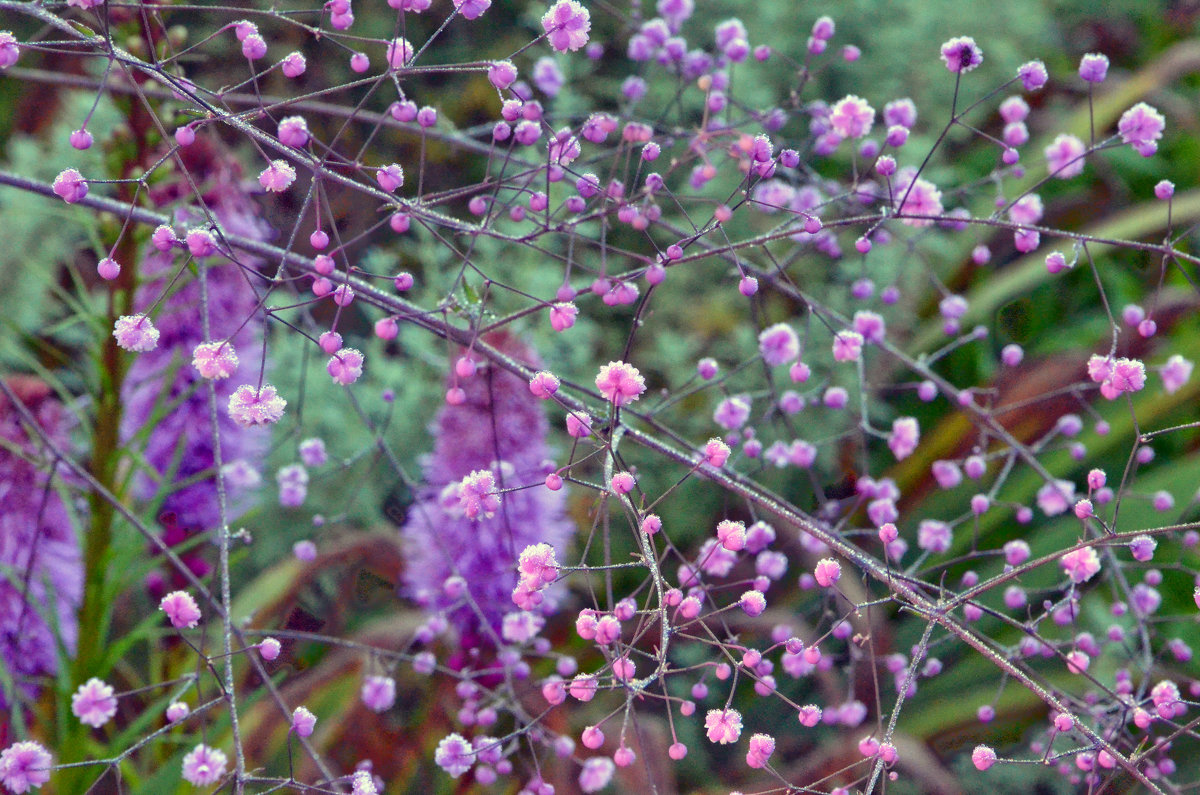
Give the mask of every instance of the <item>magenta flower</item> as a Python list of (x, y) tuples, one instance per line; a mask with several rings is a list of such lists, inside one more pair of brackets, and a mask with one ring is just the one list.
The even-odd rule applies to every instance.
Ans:
[(601, 367), (598, 375), (595, 380), (596, 386), (605, 398), (615, 406), (620, 407), (637, 400), (646, 389), (643, 377), (637, 369), (631, 365), (620, 361), (613, 361)]
[(201, 343), (194, 348), (192, 364), (202, 378), (213, 380), (218, 380), (230, 377), (238, 370), (239, 360), (233, 345), (228, 341), (218, 342)]
[(814, 570), (814, 578), (819, 586), (826, 588), (832, 587), (840, 578), (841, 574), (841, 568), (839, 563), (835, 560), (831, 558), (826, 558), (819, 561)]
[(1193, 363), (1178, 354), (1171, 356), (1159, 370), (1163, 383), (1164, 389), (1168, 394), (1172, 394), (1182, 388), (1190, 378), (1194, 367)]
[(864, 340), (862, 335), (854, 331), (842, 331), (835, 334), (832, 345), (833, 358), (838, 362), (857, 361), (860, 357)]
[(296, 78), (302, 75), (306, 69), (306, 60), (303, 54), (297, 51), (289, 54), (280, 61), (280, 66), (284, 75), (289, 78)]
[(201, 616), (201, 612), (194, 598), (188, 592), (180, 590), (167, 595), (160, 601), (160, 609), (166, 613), (172, 624), (176, 629), (191, 628), (196, 626)]
[(749, 767), (756, 768), (765, 767), (769, 758), (775, 750), (776, 742), (772, 736), (761, 733), (755, 733), (750, 739), (746, 760)]
[[(389, 65), (392, 69), (399, 69), (411, 61), (414, 55), (415, 51), (411, 43), (406, 38), (398, 38), (387, 44), (386, 54), (386, 58)], [(395, 189), (386, 189), (390, 191)]]
[(115, 321), (113, 335), (121, 348), (133, 352), (148, 352), (153, 350), (157, 347), (160, 333), (154, 326), (150, 319), (143, 314), (121, 316)]
[(1048, 73), (1043, 62), (1034, 60), (1026, 63), (1019, 67), (1017, 71), (1017, 76), (1022, 80), (1023, 88), (1027, 91), (1036, 91), (1043, 87), (1048, 81)]
[(376, 176), (377, 181), (384, 190), (390, 193), (397, 190), (404, 185), (405, 179), (403, 168), (398, 163), (393, 163), (378, 170)]
[(20, 53), (19, 46), (15, 37), (10, 30), (0, 31), (0, 70), (7, 69), (16, 63), (19, 58)]
[(941, 46), (941, 57), (948, 70), (955, 73), (966, 73), (976, 68), (983, 60), (982, 50), (977, 46), (973, 38), (964, 36), (950, 39)]
[(1165, 119), (1155, 108), (1143, 102), (1139, 102), (1124, 113), (1118, 121), (1118, 131), (1124, 143), (1131, 144), (1142, 156), (1151, 156), (1157, 149), (1157, 142), (1161, 137), (1165, 127)]
[(195, 786), (208, 786), (218, 783), (225, 773), (227, 764), (227, 757), (222, 751), (200, 744), (184, 757), (182, 767), (182, 778)]
[(435, 763), (453, 778), (457, 778), (468, 771), (474, 764), (475, 753), (470, 742), (457, 733), (452, 733), (440, 741), (435, 752)]
[(855, 95), (848, 95), (834, 104), (829, 113), (829, 122), (835, 132), (844, 138), (862, 138), (869, 134), (875, 120), (875, 110), (863, 99)]
[(491, 0), (453, 0), (454, 5), (462, 16), (469, 20), (473, 20), (478, 18), (490, 8)]
[(796, 360), (800, 354), (800, 346), (799, 339), (795, 331), (788, 325), (784, 323), (779, 323), (764, 329), (759, 335), (759, 351), (767, 365), (773, 367), (789, 363)]
[(52, 764), (52, 756), (44, 747), (35, 741), (22, 741), (5, 748), (0, 754), (0, 782), (7, 790), (16, 795), (21, 795), (33, 788), (39, 788), (49, 781)]
[(542, 16), (541, 23), (552, 48), (560, 52), (575, 51), (587, 44), (590, 27), (590, 13), (577, 0), (559, 0)]
[(1051, 517), (1065, 512), (1070, 506), (1074, 499), (1075, 487), (1073, 482), (1066, 480), (1057, 480), (1050, 483), (1044, 484), (1037, 493), (1036, 501), (1038, 506), (1046, 516)]
[(317, 719), (313, 713), (305, 707), (301, 706), (294, 710), (292, 718), (292, 728), (299, 737), (307, 737), (311, 736), (314, 730)]
[(103, 725), (113, 718), (117, 711), (117, 700), (114, 695), (114, 688), (94, 676), (78, 688), (72, 698), (72, 712), (82, 723), (97, 728)]
[(347, 385), (354, 383), (362, 376), (364, 361), (364, 355), (355, 348), (342, 348), (331, 357), (327, 364), (327, 371), (336, 384)]
[(291, 164), (284, 160), (278, 159), (271, 162), (267, 168), (262, 171), (258, 178), (261, 186), (268, 192), (282, 192), (287, 190), (296, 179), (296, 170)]
[[(902, 216), (938, 216), (943, 213), (942, 194), (934, 184), (922, 178), (913, 178), (911, 174), (905, 175), (903, 172), (897, 176), (897, 184), (894, 192), (896, 204), (896, 212)], [(925, 227), (933, 224), (933, 219), (928, 217), (901, 217), (902, 224), (915, 227)]]
[(1050, 175), (1062, 179), (1067, 179), (1082, 173), (1084, 167), (1085, 143), (1075, 136), (1067, 134), (1061, 134), (1044, 150)]
[(267, 383), (258, 388), (248, 385), (242, 385), (229, 397), (228, 412), (230, 418), (243, 427), (250, 427), (275, 423), (282, 417), (287, 401), (279, 396), (275, 388)]
[(580, 790), (585, 793), (595, 793), (601, 791), (610, 784), (615, 772), (616, 766), (613, 760), (607, 757), (598, 756), (589, 758), (583, 764), (578, 779)]
[(709, 710), (706, 716), (705, 725), (707, 736), (710, 742), (722, 744), (736, 743), (742, 730), (742, 715), (735, 709), (729, 708), (721, 710)]
[(369, 676), (365, 678), (360, 693), (361, 699), (366, 707), (375, 712), (384, 712), (395, 704), (396, 690), (395, 680), (390, 677), (380, 676)]
[(984, 745), (977, 745), (974, 749), (971, 756), (973, 765), (980, 771), (985, 771), (993, 765), (997, 760), (997, 756), (994, 750), (988, 746)]
[(894, 420), (891, 434), (888, 439), (888, 445), (898, 461), (912, 454), (919, 442), (919, 425), (916, 419), (909, 417), (903, 417)]
[(1109, 65), (1109, 60), (1105, 55), (1096, 53), (1088, 53), (1082, 56), (1079, 66), (1079, 74), (1082, 79), (1090, 83), (1099, 83), (1105, 81)]
[(83, 199), (88, 194), (88, 184), (76, 169), (65, 169), (55, 179), (52, 186), (54, 192), (67, 203), (75, 203)]
[(1098, 554), (1093, 547), (1086, 547), (1064, 554), (1060, 561), (1064, 571), (1073, 583), (1082, 583), (1088, 581), (1100, 570), (1101, 566)]

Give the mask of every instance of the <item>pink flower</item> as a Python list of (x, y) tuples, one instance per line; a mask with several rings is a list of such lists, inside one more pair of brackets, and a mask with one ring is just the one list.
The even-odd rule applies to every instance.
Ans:
[(764, 329), (759, 335), (759, 350), (766, 364), (773, 367), (789, 363), (796, 360), (799, 356), (800, 350), (799, 339), (795, 331), (788, 325), (784, 323), (779, 323)]
[(457, 778), (468, 771), (474, 763), (474, 751), (470, 743), (458, 733), (452, 733), (440, 741), (435, 752), (435, 763), (453, 778)]
[(1105, 55), (1096, 53), (1088, 53), (1082, 56), (1078, 69), (1080, 77), (1085, 81), (1093, 83), (1099, 83), (1105, 80), (1110, 61)]
[(84, 684), (80, 686), (72, 697), (72, 712), (82, 723), (97, 728), (103, 725), (113, 718), (117, 711), (117, 701), (112, 687), (101, 680), (93, 677)]
[(1044, 64), (1040, 61), (1031, 61), (1024, 64), (1018, 68), (1017, 73), (1023, 84), (1023, 88), (1027, 91), (1036, 91), (1045, 85), (1048, 81), (1048, 74)]
[(491, 4), (491, 0), (453, 0), (453, 5), (458, 9), (460, 14), (468, 20), (472, 20), (476, 19), (488, 10)]
[(149, 318), (142, 314), (120, 316), (115, 322), (113, 333), (118, 345), (125, 350), (142, 353), (154, 350), (158, 346), (159, 333)]
[(88, 184), (76, 169), (66, 169), (57, 175), (53, 183), (53, 191), (67, 203), (75, 203), (83, 199), (88, 194)]
[(1119, 358), (1113, 364), (1113, 370), (1109, 380), (1116, 391), (1120, 393), (1139, 391), (1144, 388), (1145, 380), (1145, 368), (1141, 361), (1124, 358)]
[(761, 768), (765, 766), (769, 758), (774, 752), (776, 743), (774, 738), (769, 735), (761, 733), (755, 733), (750, 739), (746, 760), (748, 765), (753, 768)]
[[(922, 178), (912, 179), (910, 175), (907, 179), (898, 179), (895, 192), (896, 212), (902, 216), (940, 216), (944, 210), (941, 200), (942, 194), (934, 184)], [(902, 217), (902, 224), (915, 227), (929, 227), (933, 222), (932, 218), (920, 218)]]
[(609, 785), (614, 775), (616, 766), (613, 760), (606, 757), (598, 756), (587, 759), (583, 764), (578, 779), (580, 790), (585, 793), (594, 793), (602, 790)]
[(578, 312), (576, 305), (570, 302), (561, 302), (552, 305), (550, 311), (550, 319), (552, 328), (557, 332), (561, 332), (573, 326), (575, 322)]
[(590, 13), (575, 0), (559, 0), (546, 12), (541, 21), (551, 47), (559, 52), (575, 51), (587, 44), (590, 27)]
[(195, 627), (201, 617), (201, 612), (194, 598), (187, 591), (178, 590), (164, 596), (160, 603), (160, 609), (166, 613), (172, 624), (176, 629), (189, 628)]
[(261, 641), (258, 646), (260, 654), (264, 660), (272, 661), (278, 658), (281, 650), (281, 644), (277, 639), (269, 637)]
[(863, 336), (856, 331), (842, 331), (835, 334), (832, 347), (834, 359), (840, 362), (855, 361), (859, 359), (864, 341)]
[(200, 343), (193, 351), (193, 366), (203, 379), (218, 380), (230, 377), (238, 370), (239, 360), (231, 341)]
[(244, 427), (250, 427), (275, 423), (282, 417), (287, 401), (279, 396), (275, 388), (267, 383), (258, 388), (248, 385), (241, 385), (229, 399), (228, 414), (235, 422)]
[(708, 710), (705, 721), (705, 728), (710, 742), (725, 744), (737, 742), (742, 729), (742, 715), (735, 709), (730, 708), (721, 710)]
[(602, 366), (595, 381), (597, 387), (607, 400), (618, 408), (638, 399), (645, 390), (644, 379), (638, 370), (630, 364), (619, 361), (612, 361), (606, 365)]
[(1143, 102), (1139, 102), (1123, 114), (1118, 122), (1118, 131), (1123, 141), (1131, 145), (1143, 156), (1151, 156), (1157, 149), (1157, 141), (1161, 138), (1165, 125), (1165, 119), (1156, 109)]
[(1065, 512), (1070, 506), (1074, 499), (1075, 493), (1075, 487), (1073, 482), (1066, 480), (1056, 480), (1042, 486), (1037, 493), (1036, 501), (1039, 508), (1049, 517), (1055, 516)]
[(1066, 134), (1060, 134), (1054, 140), (1044, 151), (1050, 175), (1062, 179), (1067, 179), (1082, 173), (1085, 161), (1086, 146), (1077, 136)]
[(493, 516), (500, 506), (500, 498), (497, 488), (494, 474), (489, 470), (476, 470), (465, 476), (459, 485), (458, 502), (465, 516), (472, 519), (482, 516), (486, 518)]
[(282, 144), (298, 149), (304, 147), (310, 139), (310, 134), (304, 117), (298, 116), (291, 116), (281, 120), (278, 126), (277, 136)]
[(834, 104), (829, 113), (829, 122), (835, 132), (844, 138), (862, 138), (869, 134), (875, 120), (875, 110), (863, 99), (855, 95), (848, 95)]
[(985, 771), (993, 765), (997, 760), (997, 755), (993, 749), (984, 745), (977, 745), (972, 753), (972, 761), (977, 770), (981, 771)]
[(386, 58), (389, 65), (392, 69), (400, 69), (412, 60), (414, 53), (414, 49), (411, 43), (405, 38), (398, 38), (387, 44), (386, 54)]
[(186, 718), (190, 713), (190, 708), (185, 702), (173, 702), (167, 707), (165, 715), (169, 723), (176, 723)]
[(557, 392), (560, 385), (559, 379), (551, 373), (546, 371), (539, 371), (530, 379), (529, 386), (530, 392), (536, 397), (543, 400), (548, 399)]
[(706, 443), (705, 452), (705, 462), (714, 467), (720, 467), (725, 464), (731, 452), (729, 445), (719, 438), (713, 438)]
[(331, 357), (327, 364), (327, 371), (336, 384), (347, 385), (354, 383), (363, 373), (364, 355), (356, 349), (350, 348), (342, 348)]
[(379, 184), (384, 190), (390, 193), (395, 191), (403, 186), (405, 179), (402, 167), (399, 164), (393, 163), (378, 170), (376, 177)]
[(911, 417), (903, 417), (894, 420), (891, 434), (888, 439), (888, 445), (898, 461), (912, 454), (919, 442), (919, 426), (917, 420)]
[(271, 162), (269, 166), (260, 173), (259, 178), (260, 185), (269, 192), (282, 192), (288, 189), (296, 179), (296, 169), (283, 159), (278, 159)]
[(841, 575), (841, 571), (840, 564), (835, 560), (831, 558), (826, 558), (819, 561), (814, 570), (814, 578), (819, 586), (826, 588), (832, 587), (839, 579)]
[(1160, 375), (1163, 382), (1164, 389), (1168, 394), (1172, 394), (1179, 390), (1189, 379), (1193, 369), (1194, 363), (1177, 354), (1170, 357), (1160, 370)]
[(955, 73), (965, 73), (972, 70), (982, 63), (983, 57), (981, 49), (977, 46), (973, 38), (964, 36), (950, 39), (941, 46), (941, 57), (948, 70)]
[(19, 57), (19, 47), (15, 36), (9, 31), (0, 31), (0, 70), (6, 69), (16, 63)]
[(281, 69), (284, 75), (289, 78), (297, 78), (305, 72), (306, 68), (306, 59), (302, 53), (297, 51), (289, 54), (283, 58), (280, 62)]
[(746, 614), (751, 617), (755, 617), (762, 614), (766, 606), (766, 600), (764, 594), (758, 590), (750, 590), (743, 593), (739, 600), (739, 605)]
[(51, 754), (41, 745), (34, 741), (21, 741), (12, 745), (0, 752), (0, 783), (9, 791), (16, 795), (20, 795), (32, 788), (38, 788), (49, 781), (52, 762)]
[(745, 546), (746, 538), (746, 527), (741, 521), (724, 520), (718, 524), (716, 530), (718, 539), (723, 547), (727, 550), (735, 552), (742, 550)]
[(223, 752), (205, 745), (199, 744), (183, 758), (182, 777), (191, 784), (198, 786), (207, 786), (217, 783), (225, 774), (227, 759)]
[(380, 676), (368, 676), (364, 681), (360, 693), (362, 701), (368, 708), (375, 712), (382, 712), (393, 706), (395, 702), (396, 690), (395, 680), (390, 677)]
[(1060, 561), (1064, 571), (1074, 584), (1088, 581), (1100, 570), (1101, 566), (1098, 554), (1093, 547), (1086, 547), (1064, 554)]
[(296, 734), (301, 737), (306, 737), (311, 736), (315, 728), (316, 718), (314, 714), (305, 707), (301, 706), (294, 710), (292, 718), (292, 727)]

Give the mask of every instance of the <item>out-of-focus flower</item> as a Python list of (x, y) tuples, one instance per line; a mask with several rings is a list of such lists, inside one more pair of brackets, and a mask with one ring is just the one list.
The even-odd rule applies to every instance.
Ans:
[[(82, 565), (78, 541), (59, 487), (72, 484), (68, 475), (57, 473), (55, 461), (38, 433), (23, 422), (18, 408), (0, 393), (0, 525), (0, 663), (17, 686), (18, 695), (34, 696), (37, 678), (55, 674), (58, 666), (56, 636), (69, 655), (75, 652), (78, 634), (76, 614), (82, 597)], [(30, 412), (42, 433), (61, 450), (68, 449), (67, 416), (61, 404), (52, 398), (48, 385), (30, 377), (11, 377), (5, 382), (18, 401)], [(13, 708), (0, 690), (0, 714)]]
[[(481, 632), (479, 615), (498, 633), (505, 613), (513, 611), (512, 592), (518, 581), (517, 558), (530, 545), (544, 543), (562, 553), (573, 529), (565, 514), (565, 493), (540, 487), (554, 467), (547, 460), (545, 437), (549, 427), (539, 400), (531, 394), (525, 379), (488, 365), (480, 365), (474, 376), (458, 381), (465, 398), (459, 405), (444, 405), (434, 425), (435, 450), (424, 462), (425, 485), (410, 508), (402, 536), (406, 560), (404, 593), (434, 611), (444, 612), (460, 630), (465, 647), (487, 642), (488, 631)], [(478, 472), (490, 473), (504, 496), (491, 511), (481, 509), (469, 515), (460, 491), (464, 480)], [(539, 365), (533, 353), (514, 337), (499, 334), (489, 340), (494, 346), (537, 369)], [(466, 592), (442, 587), (455, 575), (466, 581)], [(554, 600), (547, 600), (542, 609), (551, 607)], [(518, 488), (537, 483), (540, 488)]]

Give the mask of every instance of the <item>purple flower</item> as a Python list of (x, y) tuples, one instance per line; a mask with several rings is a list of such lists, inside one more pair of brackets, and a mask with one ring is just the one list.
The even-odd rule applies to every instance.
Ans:
[[(78, 633), (76, 614), (82, 595), (82, 567), (79, 546), (69, 514), (57, 488), (64, 478), (55, 476), (53, 459), (38, 437), (26, 427), (14, 406), (0, 393), (0, 506), (0, 587), (0, 665), (18, 686), (17, 693), (31, 698), (36, 695), (36, 678), (53, 675), (58, 667), (56, 636), (70, 655), (75, 653)], [(43, 382), (27, 377), (11, 377), (5, 382), (34, 418), (43, 433), (61, 449), (69, 449), (66, 413)], [(0, 714), (12, 708), (0, 689)]]
[(1085, 81), (1092, 83), (1099, 83), (1105, 80), (1110, 61), (1104, 54), (1089, 53), (1082, 56), (1079, 67), (1079, 75)]
[(1050, 175), (1062, 179), (1067, 179), (1082, 173), (1085, 161), (1086, 146), (1077, 136), (1066, 134), (1059, 134), (1045, 150), (1045, 155)]
[(1124, 113), (1118, 121), (1118, 130), (1124, 143), (1132, 145), (1142, 156), (1151, 156), (1157, 149), (1157, 142), (1161, 137), (1166, 124), (1163, 116), (1154, 108), (1143, 102), (1139, 102)]
[[(135, 480), (135, 494), (147, 501), (165, 494), (162, 511), (174, 513), (177, 525), (186, 530), (214, 528), (219, 522), (208, 387), (201, 372), (191, 365), (203, 338), (201, 282), (186, 273), (154, 312), (159, 344), (133, 360), (121, 392), (125, 408), (120, 433), (126, 445), (136, 441), (148, 423), (154, 423), (140, 453), (147, 466)], [(237, 263), (215, 256), (205, 261), (208, 324), (212, 341), (229, 341), (232, 350), (250, 352), (261, 345), (262, 322), (256, 311), (259, 299), (242, 269), (254, 269), (260, 262), (239, 252)], [(239, 186), (239, 175), (214, 152), (199, 146), (188, 149), (189, 166), (198, 183), (215, 186), (203, 197), (219, 226), (231, 233), (260, 241), (271, 236), (250, 197)], [(227, 361), (221, 374), (241, 376), (212, 382), (217, 394), (219, 431), (223, 462), (244, 459), (252, 464), (261, 460), (268, 440), (263, 430), (242, 427), (225, 413), (226, 404), (242, 382), (258, 380), (258, 375), (246, 361), (236, 368)], [(145, 310), (158, 301), (181, 267), (172, 248), (163, 253), (151, 247), (144, 253), (140, 272), (143, 282), (135, 295), (135, 310)], [(170, 184), (153, 196), (160, 205), (188, 195), (186, 184)], [(245, 507), (242, 490), (231, 488), (229, 518), (239, 515)], [(178, 218), (184, 228), (196, 227), (203, 219), (193, 214)], [(204, 254), (217, 254), (216, 247), (204, 247)], [(193, 254), (199, 255), (192, 245), (192, 233), (187, 240)]]
[[(527, 546), (543, 543), (562, 553), (573, 529), (565, 514), (565, 492), (548, 490), (542, 485), (553, 467), (548, 465), (545, 438), (549, 427), (539, 400), (531, 394), (525, 379), (491, 366), (480, 365), (475, 375), (458, 381), (465, 398), (460, 404), (443, 406), (434, 425), (435, 448), (424, 464), (424, 483), (401, 531), (407, 565), (402, 591), (431, 610), (445, 613), (459, 629), (465, 646), (491, 644), (490, 633), (500, 631), (503, 615), (512, 610), (512, 592), (518, 581), (517, 560)], [(540, 366), (532, 352), (516, 339), (507, 335), (494, 337), (491, 342), (506, 353), (535, 367)], [(470, 492), (463, 503), (463, 485), (484, 482), (489, 475), (502, 495)], [(466, 581), (466, 593), (446, 586), (447, 580), (457, 576)], [(489, 626), (480, 626), (480, 615)]]
[(966, 73), (977, 67), (983, 60), (982, 51), (971, 37), (955, 37), (944, 43), (941, 48), (941, 57), (945, 64), (947, 69), (956, 73)]
[(39, 743), (32, 741), (17, 742), (0, 752), (0, 782), (8, 791), (17, 795), (28, 792), (32, 788), (38, 788), (49, 781), (52, 762), (51, 754)]

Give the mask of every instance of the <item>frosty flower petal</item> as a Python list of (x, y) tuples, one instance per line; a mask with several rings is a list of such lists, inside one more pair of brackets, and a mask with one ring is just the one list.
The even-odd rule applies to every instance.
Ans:
[(267, 383), (258, 389), (248, 384), (240, 386), (229, 399), (228, 413), (233, 420), (244, 427), (250, 427), (275, 423), (282, 417), (287, 401), (279, 396), (275, 388)]
[(159, 338), (159, 332), (148, 317), (142, 314), (120, 316), (114, 324), (113, 335), (116, 339), (119, 346), (126, 350), (142, 353), (154, 350), (157, 346)]

